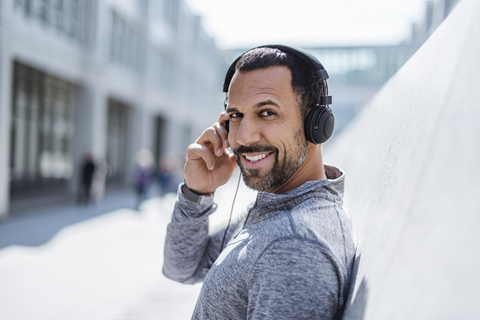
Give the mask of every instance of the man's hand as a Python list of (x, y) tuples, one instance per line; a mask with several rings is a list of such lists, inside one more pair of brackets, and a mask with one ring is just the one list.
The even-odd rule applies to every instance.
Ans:
[(230, 178), (237, 164), (233, 156), (226, 153), (225, 151), (229, 146), (227, 138), (228, 134), (224, 124), (230, 119), (224, 111), (215, 124), (205, 130), (195, 143), (190, 145), (187, 152), (187, 158), (184, 171), (185, 177), (185, 182), (188, 188), (197, 192), (207, 194), (212, 193), (220, 186), (226, 183)]

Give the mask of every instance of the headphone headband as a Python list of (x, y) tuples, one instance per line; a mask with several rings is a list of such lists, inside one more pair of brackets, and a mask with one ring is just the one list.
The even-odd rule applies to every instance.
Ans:
[(231, 81), (235, 72), (236, 66), (237, 63), (244, 54), (250, 51), (260, 48), (268, 48), (277, 49), (284, 52), (289, 53), (295, 56), (313, 68), (316, 72), (317, 76), (319, 80), (325, 80), (329, 78), (328, 73), (318, 59), (314, 56), (308, 52), (302, 49), (283, 45), (263, 45), (251, 49), (245, 52), (241, 55), (232, 63), (227, 71), (223, 87), (223, 92), (227, 93)]

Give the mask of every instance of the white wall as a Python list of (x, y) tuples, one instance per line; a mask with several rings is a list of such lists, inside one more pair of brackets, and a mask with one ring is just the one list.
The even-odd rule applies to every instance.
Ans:
[(480, 96), (478, 76), (480, 72), (480, 22), (477, 16), (480, 11), (480, 0), (463, 0), (426, 43), (382, 89), (364, 109), (359, 117), (330, 145), (326, 146), (326, 162), (338, 165), (346, 170), (346, 201), (358, 237), (357, 270), (344, 319), (479, 319), (478, 297), (480, 260), (477, 254), (479, 249), (478, 230), (480, 223), (480, 169), (480, 146), (479, 142)]

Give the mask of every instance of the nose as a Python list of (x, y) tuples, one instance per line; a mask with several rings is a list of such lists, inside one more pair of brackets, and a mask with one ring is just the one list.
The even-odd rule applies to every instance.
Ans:
[(258, 124), (254, 121), (246, 116), (244, 116), (238, 126), (238, 129), (236, 137), (236, 141), (241, 145), (247, 146), (260, 141), (261, 137)]

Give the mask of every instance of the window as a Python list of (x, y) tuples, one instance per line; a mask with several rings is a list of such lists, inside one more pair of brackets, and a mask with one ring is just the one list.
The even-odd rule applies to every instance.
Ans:
[(65, 15), (65, 10), (64, 1), (62, 0), (54, 0), (54, 25), (58, 28), (56, 29), (63, 30), (65, 27), (66, 18)]
[(143, 71), (144, 53), (144, 47), (145, 47), (142, 29), (140, 25), (131, 25), (124, 19), (114, 12), (112, 11), (111, 37), (110, 42), (110, 58), (112, 62), (139, 72)]
[(14, 7), (16, 11), (22, 12), (27, 16), (31, 14), (32, 0), (15, 0), (15, 2)]
[(179, 5), (179, 0), (164, 0), (163, 16), (164, 18), (169, 24), (175, 32), (178, 31)]
[(50, 7), (49, 0), (38, 0), (37, 8), (36, 13), (39, 19), (42, 24), (47, 25), (50, 23), (50, 16), (49, 12)]
[(73, 109), (72, 97), (74, 88), (71, 84), (21, 64), (15, 62), (14, 71), (14, 88), (13, 86), (11, 153), (10, 161), (12, 185), (15, 193), (15, 186), (24, 189), (26, 185), (35, 186), (48, 180), (66, 180), (71, 178), (73, 171), (73, 161), (71, 155), (71, 144), (73, 133), (73, 121), (72, 117)]
[(88, 2), (76, 0), (15, 0), (14, 6), (16, 11), (22, 12), (29, 18), (36, 20), (48, 30), (55, 30), (60, 34), (80, 41), (79, 18), (80, 11), (86, 11), (88, 7)]
[(119, 102), (109, 99), (108, 112), (107, 140), (108, 138), (106, 160), (110, 168), (110, 173), (109, 182), (117, 183), (122, 181), (125, 177), (125, 173), (129, 171), (126, 161), (126, 151), (127, 153), (126, 145), (128, 130), (128, 116), (129, 110), (128, 106)]

